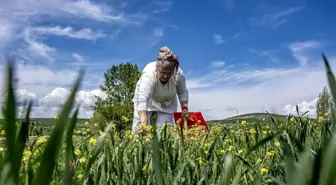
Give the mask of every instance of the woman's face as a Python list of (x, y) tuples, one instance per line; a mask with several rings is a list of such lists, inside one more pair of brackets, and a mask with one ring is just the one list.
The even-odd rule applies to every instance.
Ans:
[(164, 83), (168, 82), (173, 74), (173, 71), (169, 71), (160, 69), (158, 72), (159, 72), (158, 74), (159, 80), (163, 83)]

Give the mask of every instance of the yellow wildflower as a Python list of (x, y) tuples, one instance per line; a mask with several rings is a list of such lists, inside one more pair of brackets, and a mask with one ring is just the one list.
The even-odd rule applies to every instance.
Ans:
[(257, 164), (263, 161), (261, 160), (263, 159), (258, 158), (256, 162)]
[(80, 163), (84, 163), (88, 160), (84, 157), (83, 157), (82, 158), (81, 157), (79, 161)]
[(325, 118), (321, 116), (319, 117), (318, 118), (318, 123), (321, 124), (325, 121)]
[(224, 142), (224, 144), (227, 144), (232, 142), (232, 140), (230, 139), (225, 139)]
[(88, 125), (89, 123), (87, 120), (84, 124), (84, 125)]
[(0, 147), (0, 152), (4, 151), (4, 148)]
[(60, 115), (58, 112), (56, 115), (55, 113), (54, 119), (59, 119)]
[(78, 179), (82, 179), (83, 178), (83, 174), (79, 174), (77, 177)]
[(142, 169), (142, 171), (146, 171), (148, 167), (148, 164), (146, 164)]
[(275, 142), (275, 144), (274, 142), (275, 146), (280, 147), (280, 142)]
[(82, 152), (78, 149), (77, 148), (74, 152), (76, 156), (79, 156), (81, 153)]
[(1, 133), (1, 135), (5, 135), (6, 134), (5, 130), (2, 130)]
[(253, 134), (257, 133), (256, 132), (256, 131), (253, 127), (251, 130), (250, 128), (250, 133)]
[(261, 174), (267, 174), (268, 173), (268, 169), (267, 168), (263, 168), (260, 170)]
[(270, 157), (274, 156), (275, 152), (276, 151), (269, 151), (271, 152), (266, 152), (266, 156)]
[(41, 144), (47, 142), (47, 139), (44, 137), (39, 137), (37, 141), (37, 144)]
[(229, 149), (227, 150), (232, 151), (234, 150), (234, 147), (233, 146), (229, 146)]
[(291, 117), (290, 120), (290, 122), (296, 122), (296, 119), (293, 117)]
[(199, 163), (201, 166), (203, 163), (203, 159), (200, 157), (196, 159)]
[(23, 158), (22, 158), (24, 162), (27, 162), (30, 157), (31, 157), (32, 153), (32, 152), (28, 150), (24, 150), (23, 154)]
[(246, 120), (242, 120), (241, 123), (244, 127), (247, 125), (247, 121)]
[(89, 141), (90, 144), (94, 144), (98, 141), (94, 138), (91, 138)]

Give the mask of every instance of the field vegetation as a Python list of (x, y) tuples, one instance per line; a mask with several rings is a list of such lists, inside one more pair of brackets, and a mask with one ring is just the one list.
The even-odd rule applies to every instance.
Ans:
[[(34, 138), (30, 137), (32, 102), (27, 104), (26, 115), (24, 119), (16, 119), (16, 100), (12, 83), (14, 66), (8, 62), (5, 105), (2, 110), (4, 118), (0, 128), (0, 134), (4, 139), (0, 147), (0, 185), (26, 184), (31, 185), (62, 184), (66, 185), (75, 184), (166, 184), (195, 184), (199, 185), (216, 184), (223, 185), (240, 184), (321, 185), (336, 184), (336, 140), (334, 119), (329, 108), (320, 112), (317, 119), (311, 119), (305, 114), (289, 115), (282, 119), (268, 114), (261, 119), (239, 118), (230, 123), (212, 122), (208, 130), (198, 126), (189, 128), (168, 124), (161, 128), (157, 127), (155, 113), (151, 119), (151, 124), (144, 128), (141, 134), (132, 135), (129, 129), (121, 125), (129, 122), (129, 117), (117, 115), (120, 122), (109, 121), (103, 122), (97, 118), (87, 121), (77, 120), (78, 108), (73, 102), (82, 80), (84, 72), (80, 71), (71, 92), (60, 113), (53, 119), (54, 123), (47, 135), (38, 135)], [(332, 99), (336, 101), (336, 82), (326, 57), (323, 56)]]

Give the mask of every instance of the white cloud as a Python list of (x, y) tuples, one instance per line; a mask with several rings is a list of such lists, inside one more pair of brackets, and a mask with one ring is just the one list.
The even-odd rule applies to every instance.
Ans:
[[(291, 72), (286, 74), (280, 75), (283, 71), (282, 70), (276, 71), (276, 69), (272, 70), (278, 74), (276, 75), (270, 75), (263, 77), (257, 75), (253, 71), (244, 73), (247, 79), (247, 75), (250, 74), (252, 79), (258, 76), (262, 81), (245, 86), (241, 85), (237, 86), (229, 86), (230, 81), (234, 81), (230, 84), (236, 84), (239, 78), (228, 78), (222, 85), (213, 83), (211, 87), (204, 88), (204, 90), (194, 89), (190, 89), (190, 111), (206, 110), (208, 111), (202, 112), (207, 119), (221, 119), (227, 117), (236, 115), (236, 112), (227, 110), (229, 106), (234, 107), (238, 110), (240, 114), (255, 112), (265, 112), (265, 111), (282, 114), (285, 114), (284, 107), (290, 105), (294, 105), (298, 103), (316, 98), (326, 84), (324, 69), (322, 68), (315, 69), (297, 70), (297, 72)], [(216, 76), (220, 80), (223, 76)], [(267, 71), (263, 73), (267, 75)]]
[[(139, 25), (147, 20), (148, 16), (145, 14), (137, 13), (126, 13), (108, 5), (87, 0), (79, 0), (75, 1), (71, 0), (55, 0), (51, 1), (47, 0), (37, 0), (33, 1), (29, 0), (12, 0), (10, 1), (0, 1), (0, 41), (1, 39), (0, 50), (13, 41), (19, 39), (26, 39), (26, 42), (29, 44), (28, 51), (33, 52), (37, 52), (46, 59), (51, 59), (50, 52), (54, 52), (54, 49), (38, 40), (36, 33), (53, 35), (66, 36), (72, 38), (94, 40), (106, 36), (102, 31), (94, 31), (90, 28), (85, 28), (78, 30), (74, 30), (71, 26), (65, 27), (58, 26), (52, 27), (38, 27), (34, 28), (37, 24), (47, 19), (60, 21), (63, 24), (71, 18), (71, 20), (85, 19), (104, 23), (122, 25)], [(27, 40), (27, 29), (32, 29), (28, 31), (30, 36), (36, 36)]]
[(106, 6), (102, 5), (93, 4), (93, 3), (87, 0), (82, 0), (80, 1), (75, 1), (66, 3), (65, 6), (61, 7), (61, 10), (65, 11), (74, 15), (101, 21), (120, 21), (124, 19), (124, 16), (120, 14), (121, 15), (114, 16), (110, 14), (111, 10), (111, 9)]
[[(58, 70), (46, 67), (46, 66), (39, 65), (25, 64), (17, 62), (15, 72), (15, 76), (17, 80), (17, 85), (19, 89), (26, 89), (27, 91), (35, 93), (39, 97), (43, 96), (51, 91), (56, 88), (61, 86), (64, 87), (68, 86), (72, 86), (77, 75), (77, 68), (65, 69), (58, 69)], [(4, 78), (5, 72), (4, 65), (0, 64), (0, 94), (4, 93), (5, 77)], [(87, 73), (83, 82), (86, 86), (89, 80), (99, 80), (98, 76), (93, 76)]]
[(27, 56), (38, 57), (42, 57), (43, 59), (47, 59), (48, 63), (49, 62), (55, 61), (54, 60), (53, 56), (57, 49), (50, 47), (42, 42), (40, 42), (36, 40), (32, 37), (28, 31), (27, 31), (24, 39), (27, 44), (27, 46), (25, 54)]
[[(309, 115), (313, 117), (315, 117), (317, 116), (316, 111), (316, 107), (317, 99), (319, 98), (316, 98), (311, 101), (307, 102), (308, 101), (302, 101), (302, 102), (297, 104), (300, 116), (308, 111)], [(293, 105), (289, 104), (285, 106), (283, 110), (287, 114), (297, 115), (296, 105)]]
[(284, 24), (288, 21), (288, 19), (287, 17), (301, 10), (303, 8), (301, 7), (291, 7), (282, 11), (274, 13), (265, 14), (264, 16), (257, 18), (258, 17), (253, 17), (249, 19), (250, 25), (255, 26), (266, 26), (272, 28), (276, 28)]
[(264, 57), (266, 58), (271, 62), (277, 62), (279, 61), (279, 57), (277, 55), (277, 50), (266, 50), (258, 51), (254, 49), (250, 49), (251, 52), (254, 53), (260, 57)]
[(0, 15), (0, 41), (1, 39), (0, 46), (0, 50), (5, 46), (11, 41), (13, 40), (15, 36), (14, 31), (15, 29), (13, 24), (9, 21), (4, 19), (2, 21), (1, 16), (1, 12)]
[(54, 27), (35, 27), (31, 28), (31, 31), (38, 34), (45, 34), (62, 36), (66, 36), (71, 38), (80, 39), (95, 40), (99, 38), (105, 37), (106, 35), (99, 30), (100, 31), (94, 31), (89, 28), (85, 28), (78, 31), (76, 31), (71, 27), (66, 27), (62, 28), (61, 26), (56, 26)]
[[(321, 57), (318, 59), (311, 58), (312, 53), (303, 52), (302, 56), (309, 58), (311, 62), (304, 66), (299, 66), (295, 68), (274, 68), (252, 69), (249, 67), (242, 68), (238, 71), (231, 70), (226, 66), (219, 70), (214, 70), (200, 78), (187, 78), (187, 84), (190, 94), (190, 111), (201, 111), (206, 119), (222, 119), (226, 117), (235, 116), (238, 110), (239, 114), (258, 112), (268, 112), (282, 114), (296, 114), (296, 110), (295, 106), (298, 105), (300, 113), (308, 112), (309, 117), (316, 117), (316, 99), (325, 86), (328, 86), (324, 64)], [(327, 56), (334, 72), (336, 73), (336, 56)], [(295, 46), (311, 46), (311, 44), (301, 44), (292, 44)], [(294, 53), (298, 50), (293, 50)]]
[(76, 59), (77, 62), (81, 63), (85, 62), (84, 57), (81, 55), (77, 53), (73, 53), (72, 55), (74, 59)]
[(302, 70), (298, 68), (296, 69), (284, 69), (286, 68), (280, 69), (271, 68), (257, 69), (243, 69), (240, 71), (233, 71), (229, 69), (229, 67), (225, 68), (219, 69), (218, 70), (214, 70), (210, 73), (206, 74), (204, 74), (204, 76), (200, 78), (194, 79), (201, 83), (209, 84), (209, 83), (213, 85), (211, 86), (224, 85), (237, 85), (243, 83), (263, 83), (269, 79), (277, 78), (281, 78), (285, 76), (289, 76), (298, 73), (302, 72)]
[(142, 43), (144, 42), (146, 43), (141, 45), (141, 49), (143, 49), (145, 51), (151, 48), (162, 41), (164, 37), (164, 29), (162, 28), (154, 28), (152, 31), (152, 35), (148, 36), (141, 37), (141, 38), (138, 42)]
[(243, 34), (243, 33), (244, 32), (240, 31), (238, 32), (233, 35), (233, 39), (235, 40), (239, 40)]
[(293, 55), (293, 56), (300, 64), (301, 65), (305, 65), (309, 62), (309, 58), (308, 56), (309, 52), (313, 50), (314, 49), (320, 48), (322, 45), (322, 43), (317, 41), (307, 41), (303, 42), (296, 42), (289, 45), (289, 49), (292, 51)]
[(225, 42), (225, 41), (222, 37), (222, 35), (218, 34), (214, 34), (213, 37), (215, 41), (215, 44), (221, 44)]
[(194, 89), (203, 88), (210, 87), (212, 85), (209, 81), (209, 83), (206, 83), (198, 79), (188, 79), (186, 80), (187, 88), (190, 89)]
[(112, 7), (110, 7), (106, 4), (98, 3), (87, 0), (79, 0), (75, 1), (63, 0), (56, 0), (52, 1), (46, 0), (37, 0), (33, 1), (29, 0), (13, 0), (11, 1), (4, 1), (0, 2), (0, 6), (4, 12), (10, 13), (14, 16), (23, 16), (21, 17), (30, 16), (46, 16), (62, 17), (66, 18), (70, 16), (76, 16), (80, 18), (84, 18), (92, 20), (106, 22), (122, 24), (138, 24), (145, 20), (147, 16), (139, 14), (127, 14), (123, 12), (118, 11)]
[(15, 95), (16, 97), (18, 102), (24, 102), (32, 100), (36, 100), (38, 98), (36, 94), (25, 89), (18, 89), (15, 91)]
[(225, 65), (225, 62), (223, 61), (213, 61), (215, 62), (211, 62), (213, 63), (211, 64), (213, 68), (219, 68)]
[(156, 9), (153, 11), (153, 15), (154, 14), (164, 13), (170, 11), (170, 9), (173, 3), (173, 1), (154, 1), (154, 5), (155, 5), (160, 9)]
[(155, 28), (153, 31), (153, 33), (155, 37), (159, 37), (159, 38), (164, 36), (164, 30), (161, 28)]

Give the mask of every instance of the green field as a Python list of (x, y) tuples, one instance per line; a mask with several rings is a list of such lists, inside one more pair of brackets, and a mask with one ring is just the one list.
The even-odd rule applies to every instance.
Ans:
[[(206, 120), (207, 124), (212, 124), (217, 123), (221, 124), (230, 123), (235, 123), (244, 120), (251, 122), (266, 120), (270, 120), (271, 117), (278, 120), (285, 121), (288, 119), (288, 115), (275, 114), (261, 113), (252, 113), (248, 114), (244, 114), (236, 116), (230, 117), (224, 119), (218, 120)], [(31, 121), (36, 121), (40, 124), (46, 125), (46, 126), (50, 125), (54, 125), (57, 121), (56, 119), (52, 118), (31, 118)], [(78, 121), (80, 125), (86, 122), (86, 121), (90, 121), (90, 119), (78, 118)], [(0, 124), (4, 123), (3, 122), (3, 119), (0, 119)]]
[[(155, 115), (150, 119), (152, 124), (142, 128), (142, 132), (133, 135), (129, 129), (120, 134), (115, 124), (91, 123), (77, 120), (78, 109), (70, 115), (74, 103), (74, 99), (80, 82), (78, 79), (58, 118), (41, 121), (40, 127), (32, 133), (29, 107), (25, 119), (17, 120), (15, 116), (16, 102), (13, 89), (10, 82), (7, 89), (8, 95), (5, 102), (4, 119), (0, 133), (2, 140), (0, 144), (0, 185), (16, 185), (20, 184), (31, 185), (68, 185), (72, 184), (89, 185), (104, 184), (109, 185), (120, 184), (187, 185), (191, 184), (202, 185), (214, 184), (223, 185), (277, 184), (282, 185), (328, 185), (336, 183), (336, 121), (331, 119), (329, 115), (325, 113), (316, 119), (310, 119), (305, 116), (298, 116), (266, 115), (262, 113), (256, 113), (230, 118), (220, 121), (209, 121), (209, 130), (197, 126), (190, 128), (179, 127), (170, 123), (161, 128), (157, 128)], [(328, 78), (333, 96), (336, 99), (336, 81), (326, 61)], [(38, 130), (50, 129), (47, 136)], [(33, 135), (37, 137), (27, 137)]]
[[(38, 124), (42, 124), (47, 126), (50, 125), (54, 125), (57, 121), (56, 119), (52, 118), (32, 118), (29, 120), (37, 122)], [(79, 123), (83, 123), (87, 121), (89, 121), (89, 119), (80, 119), (79, 117), (78, 121)], [(0, 120), (0, 124), (3, 124), (3, 121), (5, 120), (1, 119)]]

